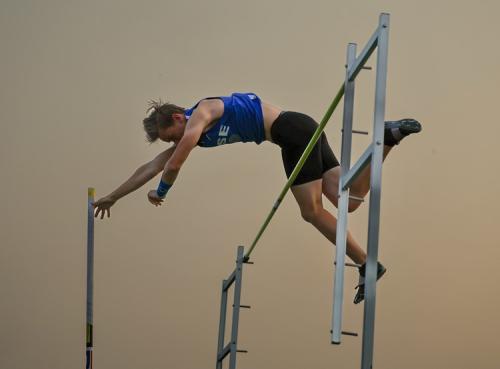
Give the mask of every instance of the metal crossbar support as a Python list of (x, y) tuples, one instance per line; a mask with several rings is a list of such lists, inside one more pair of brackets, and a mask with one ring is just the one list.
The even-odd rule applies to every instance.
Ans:
[[(369, 132), (365, 131), (351, 129), (353, 130), (351, 132), (354, 134), (369, 135)], [(343, 132), (343, 130), (340, 131)]]
[(380, 20), (379, 23), (379, 27), (375, 30), (373, 34), (360, 54), (356, 59), (350, 66), (348, 63), (347, 80), (350, 81), (354, 81), (357, 76), (377, 46), (380, 28)]
[[(236, 357), (237, 353), (246, 353), (246, 350), (238, 350), (237, 346), (239, 317), (240, 308), (250, 308), (249, 305), (240, 305), (242, 281), (242, 275), (244, 260), (244, 246), (238, 246), (237, 252), (236, 265), (235, 269), (226, 280), (223, 281), (222, 286), (221, 304), (219, 328), (216, 368), (217, 369), (222, 369), (223, 361), (225, 357), (229, 355), (229, 369), (236, 369)], [(228, 291), (234, 283), (234, 296), (232, 318), (231, 338), (229, 343), (224, 346), (225, 331), (227, 311), (227, 307)]]
[(93, 205), (95, 193), (95, 188), (88, 188), (88, 207), (87, 238), (87, 263), (86, 308), (86, 369), (93, 369), (93, 281), (94, 259), (94, 209)]
[[(359, 264), (351, 263), (347, 262), (346, 261), (345, 266), (358, 268), (362, 266)], [(335, 260), (334, 265), (336, 265), (337, 264)]]
[[(359, 56), (355, 59), (355, 45), (349, 44), (347, 54), (347, 68), (345, 85), (344, 114), (341, 165), (341, 174), (339, 192), (338, 220), (337, 224), (336, 263), (334, 287), (334, 300), (331, 341), (335, 344), (340, 344), (343, 300), (343, 289), (347, 228), (347, 222), (348, 192), (351, 185), (366, 166), (370, 163), (370, 204), (369, 211), (367, 256), (365, 282), (365, 296), (363, 330), (362, 359), (361, 369), (373, 369), (373, 359), (376, 283), (380, 213), (380, 207), (384, 130), (385, 103), (387, 68), (389, 14), (382, 13), (380, 17), (378, 27)], [(372, 142), (351, 170), (350, 161), (352, 130), (352, 110), (354, 94), (354, 80), (377, 46), (377, 62), (375, 96), (375, 106)]]

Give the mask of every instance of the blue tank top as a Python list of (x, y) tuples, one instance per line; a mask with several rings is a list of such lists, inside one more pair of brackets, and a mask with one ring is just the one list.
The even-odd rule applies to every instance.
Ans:
[[(238, 142), (254, 142), (258, 144), (265, 140), (265, 135), (262, 108), (260, 98), (252, 93), (234, 93), (230, 96), (212, 97), (207, 99), (221, 99), (224, 104), (224, 114), (207, 132), (203, 132), (197, 145), (203, 147), (211, 147)], [(186, 119), (189, 119), (199, 103), (193, 107), (185, 110)]]

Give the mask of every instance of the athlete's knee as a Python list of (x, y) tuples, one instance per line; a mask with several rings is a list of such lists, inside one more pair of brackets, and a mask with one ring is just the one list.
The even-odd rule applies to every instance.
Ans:
[(316, 220), (320, 215), (323, 209), (322, 205), (317, 205), (315, 206), (305, 207), (301, 208), (301, 215), (304, 220), (309, 223), (315, 223)]

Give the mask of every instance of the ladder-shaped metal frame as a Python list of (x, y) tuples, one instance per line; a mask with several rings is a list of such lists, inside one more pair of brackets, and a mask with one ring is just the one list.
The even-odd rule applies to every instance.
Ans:
[[(356, 44), (348, 44), (345, 82), (331, 106), (324, 119), (328, 118), (333, 112), (339, 99), (344, 95), (344, 110), (342, 134), (341, 173), (339, 189), (338, 214), (336, 248), (333, 315), (331, 343), (341, 344), (341, 334), (357, 336), (356, 333), (342, 331), (342, 317), (344, 272), (345, 266), (359, 267), (359, 265), (346, 263), (347, 218), (349, 198), (360, 200), (349, 195), (349, 188), (357, 177), (370, 162), (371, 173), (367, 257), (365, 280), (365, 299), (363, 328), (362, 369), (372, 369), (374, 336), (376, 279), (380, 214), (381, 181), (383, 153), (385, 110), (389, 21), (389, 14), (381, 13), (379, 21), (379, 25), (360, 55), (356, 59)], [(221, 304), (216, 369), (222, 369), (223, 360), (229, 355), (229, 369), (236, 369), (236, 353), (248, 351), (237, 349), (239, 317), (240, 308), (251, 308), (240, 304), (241, 295), (243, 263), (254, 264), (249, 261), (249, 255), (255, 245), (256, 240), (245, 256), (243, 246), (238, 246), (236, 268), (222, 284)], [(376, 87), (375, 92), (375, 107), (372, 142), (352, 168), (350, 168), (352, 133), (368, 134), (366, 132), (353, 130), (352, 125), (354, 98), (354, 81), (361, 69), (372, 69), (364, 65), (377, 47)], [(231, 340), (224, 346), (228, 291), (234, 282), (234, 295)], [(280, 201), (273, 206), (274, 212)], [(269, 216), (265, 224), (269, 222)], [(264, 226), (259, 233), (263, 232)]]
[[(367, 255), (365, 282), (365, 294), (361, 369), (371, 369), (373, 360), (376, 291), (376, 281), (378, 250), (382, 167), (384, 140), (385, 105), (389, 23), (389, 14), (381, 13), (379, 20), (379, 25), (363, 50), (356, 59), (356, 44), (349, 44), (347, 50), (347, 56), (342, 137), (341, 172), (339, 191), (334, 290), (334, 295), (331, 343), (340, 344), (342, 331), (342, 315), (347, 229), (347, 221), (350, 186), (367, 165), (371, 163), (370, 195)], [(358, 74), (377, 47), (377, 57), (373, 138), (371, 143), (352, 168), (350, 167), (352, 134), (352, 128), (354, 97), (355, 79)]]
[[(239, 315), (241, 308), (250, 308), (250, 306), (240, 304), (241, 296), (242, 280), (243, 264), (253, 264), (253, 262), (245, 261), (244, 254), (244, 247), (239, 245), (237, 249), (236, 268), (227, 279), (223, 280), (222, 287), (221, 304), (219, 328), (217, 355), (216, 369), (222, 369), (223, 360), (229, 354), (229, 369), (236, 369), (236, 359), (237, 353), (246, 353), (246, 350), (238, 350), (237, 343), (238, 337)], [(225, 331), (227, 310), (228, 290), (234, 283), (234, 295), (232, 319), (231, 337), (230, 342), (224, 346)]]

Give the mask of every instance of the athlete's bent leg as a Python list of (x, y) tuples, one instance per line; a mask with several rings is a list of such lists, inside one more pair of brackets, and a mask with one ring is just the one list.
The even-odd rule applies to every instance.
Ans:
[[(367, 165), (356, 179), (351, 185), (350, 194), (356, 197), (364, 198), (368, 192), (370, 188), (370, 165)], [(384, 145), (383, 154), (383, 162), (393, 147), (393, 146)], [(358, 205), (359, 207), (359, 202)]]
[[(349, 213), (355, 210), (361, 205), (362, 201), (370, 189), (370, 164), (363, 169), (361, 173), (352, 184), (349, 192), (350, 196), (348, 208)], [(341, 167), (338, 166), (323, 173), (323, 192), (324, 194), (334, 206), (338, 206), (339, 185), (340, 179)], [(393, 146), (384, 145), (383, 160), (387, 157)]]
[[(322, 200), (322, 178), (311, 182), (293, 186), (292, 185), (291, 190), (300, 208), (303, 219), (310, 223), (324, 235), (328, 240), (334, 244), (336, 243), (336, 231), (337, 219), (323, 207)], [(349, 231), (347, 235), (346, 253), (355, 263), (362, 264), (366, 261), (366, 254), (350, 233)]]

